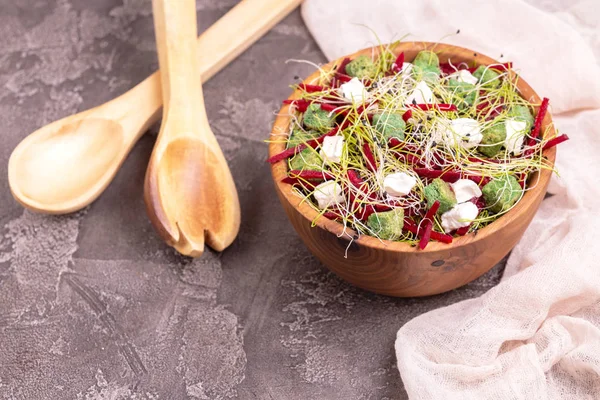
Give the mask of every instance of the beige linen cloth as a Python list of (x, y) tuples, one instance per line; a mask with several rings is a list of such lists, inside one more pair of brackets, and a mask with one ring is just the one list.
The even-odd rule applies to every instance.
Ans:
[(471, 1), (439, 0), (306, 0), (302, 12), (307, 25), (328, 58), (332, 59), (376, 43), (373, 35), (365, 26), (374, 30), (385, 43), (409, 33), (407, 40), (441, 41), (466, 47), (504, 61), (510, 60), (538, 93), (549, 98), (556, 127), (572, 139), (559, 146), (557, 165), (561, 177), (554, 177), (549, 189), (554, 196), (545, 200), (530, 227), (510, 256), (503, 282), (480, 297), (429, 312), (410, 321), (398, 331), (395, 346), (399, 370), (410, 399), (527, 399), (600, 399), (600, 66), (593, 53), (600, 55), (600, 1), (532, 1), (532, 5), (519, 0)]

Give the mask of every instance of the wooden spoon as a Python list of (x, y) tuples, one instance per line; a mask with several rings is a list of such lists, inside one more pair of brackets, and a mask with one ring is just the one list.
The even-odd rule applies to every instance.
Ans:
[(154, 22), (163, 93), (163, 122), (147, 170), (144, 189), (144, 197), (149, 217), (157, 230), (166, 241), (182, 254), (190, 256), (200, 256), (204, 250), (205, 234), (207, 245), (220, 252), (229, 245), (238, 234), (240, 223), (240, 207), (234, 182), (223, 154), (210, 128), (203, 101), (201, 79), (198, 73), (199, 60), (195, 53), (196, 21), (195, 0), (153, 0)]
[[(150, 125), (158, 120), (162, 103), (160, 75), (156, 72), (128, 92), (98, 107), (56, 121), (37, 130), (24, 139), (15, 149), (10, 158), (8, 168), (9, 185), (16, 200), (24, 206), (38, 212), (54, 214), (63, 214), (79, 210), (94, 201), (109, 184), (133, 146)], [(198, 70), (205, 82), (247, 48), (296, 7), (300, 4), (302, 0), (243, 0), (199, 37), (193, 51), (202, 58)]]

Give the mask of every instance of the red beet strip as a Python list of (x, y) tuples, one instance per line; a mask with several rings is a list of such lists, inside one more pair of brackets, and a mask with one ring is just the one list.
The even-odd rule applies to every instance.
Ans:
[(336, 134), (340, 128), (336, 127), (331, 130), (327, 133), (323, 135), (318, 138), (310, 140), (306, 144), (302, 143), (295, 147), (284, 150), (284, 151), (269, 158), (267, 161), (272, 164), (288, 158), (295, 155), (308, 147), (314, 148), (323, 141), (326, 136), (332, 136)]
[(531, 133), (530, 145), (536, 144), (534, 140), (539, 136), (541, 129), (542, 122), (547, 112), (548, 107), (549, 103), (549, 98), (544, 98), (542, 102), (539, 110), (536, 116), (534, 126)]
[(403, 229), (407, 231), (416, 235), (417, 233), (417, 228), (410, 219), (406, 218), (405, 217), (404, 222)]
[(530, 156), (534, 151), (534, 147), (541, 132), (541, 126), (544, 118), (546, 114), (549, 103), (549, 99), (544, 97), (541, 104), (535, 119), (533, 127), (531, 131), (529, 140), (527, 142), (527, 146), (529, 147), (525, 152), (525, 157)]
[(340, 64), (340, 65), (337, 70), (338, 73), (342, 74), (346, 74), (346, 66), (351, 62), (350, 58), (346, 57), (347, 58), (344, 58)]
[(423, 165), (420, 159), (420, 158), (417, 157), (411, 154), (405, 154), (406, 160), (413, 165)]
[(370, 205), (366, 205), (366, 206), (361, 208), (358, 213), (358, 216), (360, 220), (365, 221), (369, 218), (368, 217), (374, 213), (375, 213), (375, 209)]
[(433, 226), (432, 222), (430, 220), (426, 220), (428, 221), (425, 221), (425, 226), (422, 232), (420, 241), (419, 242), (419, 247), (421, 250), (425, 249), (430, 240)]
[(309, 93), (316, 92), (320, 92), (325, 90), (326, 89), (322, 86), (318, 85), (314, 85), (302, 83), (301, 83), (297, 86), (301, 89)]
[(372, 205), (373, 209), (377, 212), (382, 212), (391, 211), (392, 209), (393, 208), (389, 206), (384, 204), (376, 204)]
[(412, 110), (408, 109), (402, 116), (403, 120), (407, 123), (408, 121), (412, 116)]
[(476, 110), (481, 112), (482, 111), (483, 111), (490, 107), (490, 105), (491, 105), (489, 101), (484, 101), (476, 105)]
[(424, 168), (416, 168), (415, 167), (414, 172), (421, 177), (429, 178), (433, 179), (439, 177), (445, 172), (440, 170), (435, 170)]
[(288, 176), (282, 179), (281, 182), (292, 185), (299, 183), (299, 180), (297, 178), (293, 178)]
[[(431, 233), (431, 239), (444, 243), (452, 243), (452, 236), (450, 235), (440, 233), (432, 230)], [(417, 235), (417, 227), (410, 219), (406, 218), (404, 220), (404, 227), (403, 229), (413, 234)]]
[(543, 150), (546, 150), (551, 148), (559, 144), (568, 140), (569, 140), (569, 138), (567, 134), (563, 134), (561, 135), (556, 137), (550, 140), (543, 146)]
[(328, 172), (324, 171), (306, 170), (292, 170), (288, 172), (289, 176), (307, 180), (321, 180), (334, 179), (334, 176)]
[[(414, 168), (415, 173), (421, 177), (428, 178), (432, 179), (439, 178), (446, 182), (451, 183), (455, 182), (461, 178), (461, 173), (457, 171), (447, 170), (436, 170), (425, 168)], [(462, 178), (471, 180), (480, 185), (488, 184), (491, 178), (477, 175), (464, 175)]]
[(455, 68), (454, 68), (448, 63), (440, 63), (439, 67), (440, 67), (441, 72), (446, 75), (452, 74), (452, 73), (456, 72)]
[(292, 185), (300, 185), (307, 189), (313, 190), (315, 189), (315, 185), (311, 182), (306, 180), (301, 180), (297, 178), (288, 176), (282, 179), (281, 182)]
[(335, 77), (339, 82), (344, 83), (348, 82), (352, 79), (350, 76), (340, 73), (335, 73)]
[(481, 197), (473, 197), (473, 198), (469, 200), (471, 202), (477, 206), (479, 210), (485, 208), (485, 202), (483, 196), (479, 196)]
[(434, 231), (432, 231), (431, 234), (431, 239), (444, 243), (452, 243), (452, 236)]
[(490, 182), (491, 178), (477, 175), (467, 175), (463, 177), (465, 178), (463, 179), (468, 179), (473, 181), (479, 185), (480, 186), (484, 186), (488, 183)]
[[(356, 188), (362, 191), (364, 191), (364, 187), (365, 183), (358, 175), (355, 170), (348, 169), (347, 175), (352, 185)], [(377, 199), (377, 195), (374, 193), (369, 193), (367, 196), (368, 199), (373, 201)], [(353, 196), (352, 192), (350, 192), (350, 196)]]
[(338, 106), (331, 104), (325, 103), (321, 103), (320, 106), (321, 109), (328, 112), (332, 112), (336, 110), (338, 107)]
[(436, 178), (440, 178), (445, 181), (452, 183), (461, 178), (460, 172), (454, 171), (433, 170), (426, 168), (415, 168), (414, 171), (421, 177), (429, 178), (433, 179)]
[(395, 154), (394, 154), (398, 159), (402, 159), (414, 166), (421, 167), (423, 166), (423, 164), (419, 158), (411, 154), (399, 153), (395, 152)]
[(364, 182), (363, 181), (358, 175), (355, 170), (349, 169), (347, 173), (347, 175), (352, 185), (357, 188), (360, 189), (361, 187)]
[(431, 239), (444, 243), (452, 243), (452, 236), (434, 231), (432, 231), (431, 234)]
[(435, 215), (438, 211), (440, 206), (440, 202), (437, 200), (436, 200), (431, 207), (427, 212), (425, 216), (425, 219), (431, 221), (433, 221)]
[(367, 165), (372, 172), (373, 170), (373, 172), (377, 170), (377, 165), (374, 156), (368, 143), (366, 141), (363, 145), (363, 152), (365, 156), (367, 163)]
[(391, 148), (397, 147), (402, 145), (403, 143), (403, 142), (396, 138), (391, 138), (388, 142), (388, 146)]
[(457, 111), (457, 109), (456, 105), (452, 104), (425, 104), (422, 103), (418, 104), (410, 104), (409, 107), (416, 108), (425, 111), (431, 110), (446, 111)]
[(285, 104), (290, 104), (294, 106), (299, 112), (305, 112), (310, 104), (310, 102), (304, 99), (299, 99), (291, 100), (287, 99), (282, 102)]
[(395, 61), (392, 65), (392, 70), (396, 72), (402, 72), (403, 65), (405, 58), (404, 52), (401, 52), (397, 57)]
[(463, 236), (468, 233), (470, 226), (469, 224), (468, 226), (462, 227), (458, 229), (457, 229), (455, 233), (460, 236)]
[(322, 214), (322, 215), (327, 218), (331, 220), (334, 220), (338, 218), (341, 218), (341, 216), (334, 212), (330, 211), (327, 211)]
[(502, 113), (503, 107), (504, 106), (498, 106), (489, 111), (489, 114), (486, 119), (488, 121), (493, 119)]
[(291, 148), (287, 149), (284, 151), (271, 157), (267, 160), (267, 162), (273, 164), (282, 160), (286, 159), (295, 155), (303, 150), (307, 147), (305, 144), (299, 144), (298, 146)]

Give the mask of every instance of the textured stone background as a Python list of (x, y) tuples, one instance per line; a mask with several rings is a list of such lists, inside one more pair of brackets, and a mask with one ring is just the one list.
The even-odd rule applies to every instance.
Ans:
[[(326, 61), (295, 12), (204, 86), (210, 122), (229, 160), (239, 191), (243, 216), (241, 234), (233, 246), (222, 254), (208, 253), (197, 261), (180, 257), (160, 241), (145, 216), (141, 185), (157, 128), (142, 138), (107, 191), (89, 208), (71, 216), (47, 217), (25, 211), (13, 201), (8, 189), (6, 174), (8, 155), (23, 137), (46, 123), (104, 102), (134, 86), (157, 67), (150, 0), (0, 0), (0, 116), (2, 123), (0, 159), (0, 399), (407, 399), (395, 365), (393, 346), (396, 330), (410, 319), (426, 311), (483, 293), (499, 281), (501, 266), (461, 290), (425, 299), (394, 299), (370, 294), (345, 284), (322, 267), (301, 244), (275, 198), (267, 165), (265, 144), (279, 101), (289, 93), (288, 83), (312, 70), (310, 65), (284, 62), (295, 57), (318, 63)], [(235, 5), (236, 0), (199, 0), (197, 5), (201, 31)]]

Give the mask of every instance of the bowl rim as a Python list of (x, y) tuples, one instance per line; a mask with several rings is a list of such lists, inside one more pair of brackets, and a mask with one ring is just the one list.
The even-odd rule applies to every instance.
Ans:
[[(450, 244), (432, 241), (422, 250), (407, 243), (380, 239), (364, 234), (357, 238), (355, 229), (321, 216), (294, 192), (291, 185), (283, 183), (282, 179), (287, 176), (287, 159), (271, 164), (271, 174), (282, 201), (286, 201), (314, 227), (319, 227), (334, 234), (338, 237), (349, 241), (353, 240), (363, 246), (375, 249), (404, 253), (428, 253), (448, 250), (468, 244), (484, 240), (497, 231), (511, 225), (514, 221), (525, 217), (539, 196), (544, 196), (548, 182), (552, 174), (552, 169), (543, 169), (534, 173), (527, 182), (537, 181), (536, 185), (525, 193), (515, 207), (495, 221), (480, 230), (458, 237), (454, 237)], [(410, 51), (433, 50), (449, 58), (454, 57), (467, 59), (477, 65), (497, 64), (499, 62), (488, 56), (463, 47), (448, 44), (429, 42), (400, 42), (391, 51), (396, 55), (402, 52)], [(289, 113), (291, 105), (285, 103), (279, 111), (269, 138), (269, 158), (285, 150), (285, 144), (273, 140), (288, 132), (291, 119)], [(352, 58), (365, 54), (379, 55), (382, 46), (375, 46), (362, 49), (352, 54), (343, 56), (322, 66), (301, 82), (310, 83), (319, 77), (320, 70), (329, 70), (340, 63), (346, 57)], [(517, 87), (522, 96), (532, 103), (541, 104), (541, 99), (525, 80), (518, 76)], [(542, 122), (542, 131), (551, 136), (556, 135), (550, 111)], [(543, 154), (554, 168), (556, 155), (556, 147), (544, 150)], [(300, 90), (296, 89), (287, 99), (292, 100), (300, 97)], [(511, 78), (515, 79), (517, 75), (511, 71)], [(534, 108), (539, 111), (539, 106)]]

